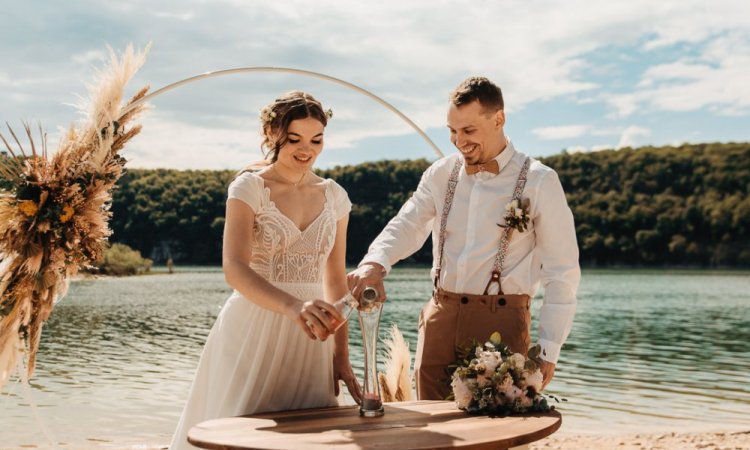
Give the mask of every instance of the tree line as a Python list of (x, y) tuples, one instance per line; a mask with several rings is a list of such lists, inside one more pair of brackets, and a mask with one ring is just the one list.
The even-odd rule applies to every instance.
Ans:
[[(709, 143), (678, 146), (630, 148), (571, 154), (563, 153), (539, 159), (558, 172), (574, 216), (582, 266), (661, 266), (750, 267), (750, 143)], [(129, 245), (160, 264), (170, 257), (178, 264), (220, 264), (227, 186), (236, 175), (236, 171), (131, 169), (123, 177), (113, 195), (112, 241)], [(354, 264), (365, 254), (369, 244), (412, 193), (430, 162), (420, 159), (370, 162), (318, 171), (321, 176), (334, 179), (346, 189), (353, 203), (348, 234), (347, 261)], [(429, 238), (424, 247), (409, 259), (410, 263), (430, 264), (431, 244)]]
[[(649, 147), (569, 154), (563, 153), (539, 159), (558, 173), (575, 218), (582, 264), (586, 266), (750, 266), (750, 143), (692, 144), (675, 147)], [(220, 264), (226, 188), (237, 173), (233, 171), (139, 170), (130, 170), (122, 179), (113, 201), (113, 241), (125, 243), (160, 262), (171, 255), (177, 263)], [(346, 189), (354, 205), (350, 217), (347, 256), (348, 263), (356, 263), (366, 252), (369, 244), (412, 193), (430, 161), (414, 160), (369, 162), (319, 171), (319, 175), (334, 179)], [(408, 262), (430, 264), (431, 244), (429, 240)]]

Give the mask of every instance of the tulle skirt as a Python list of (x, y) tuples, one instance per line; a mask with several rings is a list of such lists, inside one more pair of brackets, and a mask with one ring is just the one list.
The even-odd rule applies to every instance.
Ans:
[[(235, 291), (226, 302), (209, 334), (190, 390), (189, 397), (170, 446), (172, 450), (197, 448), (187, 443), (187, 432), (193, 425), (210, 419), (273, 411), (331, 406), (338, 404), (334, 393), (333, 370), (333, 339), (329, 338), (324, 342), (311, 340), (296, 324), (286, 317), (258, 306)], [(309, 283), (277, 283), (277, 287), (303, 299), (323, 298), (322, 285)]]

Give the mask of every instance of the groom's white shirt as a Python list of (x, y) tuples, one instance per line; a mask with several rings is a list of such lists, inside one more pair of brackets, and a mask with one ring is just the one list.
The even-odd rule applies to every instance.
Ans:
[[(534, 295), (541, 284), (544, 288), (544, 300), (539, 317), (538, 343), (542, 346), (542, 359), (557, 363), (561, 347), (570, 332), (576, 307), (576, 293), (580, 278), (578, 251), (573, 218), (556, 172), (533, 158), (522, 197), (530, 199), (531, 220), (527, 231), (514, 231), (505, 260), (501, 281), (504, 293)], [(489, 279), (498, 247), (506, 204), (511, 201), (514, 188), (526, 155), (516, 150), (510, 141), (496, 159), (501, 170), (498, 175), (483, 173), (469, 175), (461, 169), (453, 203), (447, 222), (440, 285), (443, 289), (457, 293), (482, 294)], [(424, 173), (416, 191), (374, 241), (360, 264), (377, 262), (390, 271), (392, 265), (420, 249), (431, 231), (433, 242), (433, 279), (438, 256), (437, 242), (448, 180), (453, 166), (461, 154), (455, 153), (435, 162)]]

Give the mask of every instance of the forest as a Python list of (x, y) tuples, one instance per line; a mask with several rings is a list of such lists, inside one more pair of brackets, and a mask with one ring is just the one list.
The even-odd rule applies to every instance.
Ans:
[[(568, 154), (564, 152), (539, 159), (558, 173), (575, 218), (581, 264), (586, 267), (642, 266), (707, 267), (749, 267), (750, 260), (750, 143), (708, 143), (677, 146), (630, 148)], [(122, 178), (113, 196), (110, 242), (127, 244), (161, 265), (169, 256), (178, 264), (220, 264), (227, 186), (236, 175), (235, 171), (147, 169), (130, 169)], [(430, 161), (420, 160), (384, 160), (317, 171), (322, 176), (334, 179), (347, 190), (353, 204), (348, 235), (347, 261), (354, 265), (365, 253), (369, 244), (412, 193)], [(429, 238), (424, 247), (409, 259), (409, 263), (428, 264), (432, 261)]]
[[(713, 144), (688, 144), (677, 147), (648, 147), (554, 155), (539, 159), (558, 173), (574, 215), (582, 266), (659, 266), (750, 267), (750, 143), (717, 143)], [(227, 186), (236, 175), (234, 171), (190, 171), (133, 169), (122, 178), (113, 200), (112, 241), (127, 244), (158, 262), (171, 255), (176, 263), (219, 264)], [(369, 244), (412, 193), (430, 162), (421, 160), (385, 160), (318, 171), (321, 176), (334, 179), (346, 189), (354, 205), (350, 218), (347, 251), (348, 262), (354, 264), (364, 255)], [(424, 247), (409, 259), (410, 263), (428, 264), (432, 261), (429, 238)]]

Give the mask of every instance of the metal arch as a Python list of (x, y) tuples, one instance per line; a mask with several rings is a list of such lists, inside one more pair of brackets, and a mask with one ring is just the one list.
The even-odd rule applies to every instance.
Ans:
[(307, 76), (333, 82), (351, 89), (368, 97), (380, 104), (398, 116), (416, 131), (436, 153), (440, 157), (444, 156), (442, 152), (432, 140), (410, 119), (395, 107), (380, 97), (365, 89), (346, 81), (317, 72), (299, 69), (279, 67), (244, 67), (238, 68), (221, 70), (209, 72), (184, 79), (168, 85), (157, 90), (149, 94), (123, 109), (121, 115), (125, 114), (133, 108), (150, 100), (157, 96), (181, 86), (187, 84), (204, 79), (239, 73), (270, 72), (286, 73)]

